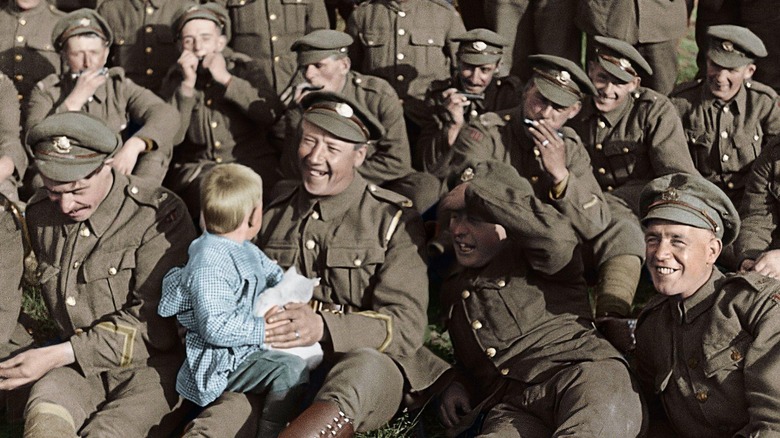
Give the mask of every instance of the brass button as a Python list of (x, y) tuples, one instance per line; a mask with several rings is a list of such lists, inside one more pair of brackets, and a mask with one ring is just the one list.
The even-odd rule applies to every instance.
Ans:
[(406, 56), (402, 53), (398, 53), (396, 56), (398, 60), (403, 60), (405, 57)]
[(17, 98), (19, 101), (23, 100), (24, 96), (22, 94), (18, 94), (17, 97)]
[(222, 145), (220, 141), (215, 141), (214, 143), (214, 147), (217, 149), (221, 148)]
[(319, 213), (315, 211), (313, 212), (312, 212), (311, 216), (314, 220), (318, 220), (320, 217)]
[(355, 84), (360, 84), (362, 83), (362, 79), (360, 78), (355, 78), (355, 81), (354, 79)]
[(407, 16), (405, 15), (407, 14), (403, 11), (399, 11), (398, 14), (398, 16), (403, 17)]
[(153, 32), (153, 28), (151, 26), (147, 26), (145, 29), (146, 34), (147, 33), (151, 33)]
[(356, 267), (360, 267), (362, 264), (362, 260), (360, 259), (355, 259), (353, 262), (353, 263)]
[(433, 44), (434, 42), (434, 40), (432, 39), (428, 39), (427, 42), (429, 44)]
[(19, 24), (23, 26), (27, 24), (27, 20), (24, 18), (20, 18), (19, 20)]
[(478, 320), (474, 320), (471, 325), (474, 330), (478, 330), (482, 328), (482, 323)]
[(530, 180), (533, 184), (537, 183), (539, 179), (539, 177), (535, 175), (533, 175)]
[(695, 396), (698, 401), (702, 403), (706, 402), (708, 399), (708, 392), (705, 390), (700, 390), (696, 392)]
[(598, 171), (599, 174), (604, 175), (606, 172), (607, 171), (603, 168), (599, 168)]
[(725, 162), (729, 161), (730, 157), (728, 154), (724, 154), (722, 157), (722, 161)]
[(90, 230), (87, 228), (82, 228), (79, 233), (82, 237), (89, 237), (91, 234)]
[(500, 288), (502, 288), (506, 286), (506, 282), (504, 280), (500, 280), (497, 282), (497, 286)]
[(369, 184), (368, 186), (368, 190), (373, 193), (374, 192), (376, 192), (378, 188), (377, 187), (377, 186), (373, 184)]
[(271, 37), (271, 41), (274, 42), (276, 42), (278, 40), (278, 36), (274, 35)]
[(270, 20), (273, 21), (277, 19), (277, 15), (275, 14), (270, 14), (269, 17)]
[(758, 134), (755, 134), (753, 137), (754, 141), (758, 141), (760, 137)]
[(76, 305), (76, 301), (75, 297), (71, 296), (70, 296), (66, 298), (66, 304), (70, 306), (74, 306)]
[(23, 42), (24, 42), (25, 37), (20, 35), (16, 37), (16, 41), (20, 43)]
[(496, 353), (496, 349), (492, 347), (490, 347), (486, 349), (485, 352), (488, 357), (494, 357)]
[(280, 56), (275, 56), (274, 58), (274, 62), (279, 62), (280, 60)]
[(728, 184), (727, 182), (727, 188), (732, 189), (734, 188), (734, 186), (733, 182), (729, 182)]
[(109, 275), (113, 275), (112, 276), (117, 274), (117, 269), (114, 267), (110, 267), (108, 270)]
[(698, 360), (695, 358), (689, 358), (687, 362), (688, 367), (692, 369), (696, 369), (698, 366)]
[(314, 241), (312, 240), (307, 240), (305, 243), (305, 247), (310, 250), (315, 248), (316, 245)]
[(404, 80), (404, 76), (400, 74), (395, 78), (399, 81), (403, 81)]
[(74, 269), (78, 269), (79, 265), (80, 267), (80, 262), (77, 261), (73, 263), (72, 268)]
[(243, 5), (241, 6), (245, 5), (246, 1), (244, 0), (240, 0), (239, 3), (239, 5)]
[(606, 126), (605, 122), (600, 120), (599, 122), (598, 120), (598, 127), (601, 128), (605, 128)]
[(503, 368), (500, 370), (500, 374), (504, 376), (508, 375), (509, 373), (509, 369), (507, 368)]
[(138, 187), (134, 186), (133, 185), (130, 189), (130, 192), (133, 194), (138, 194), (139, 190)]
[(147, 76), (150, 76), (154, 74), (154, 73), (153, 69), (149, 68), (150, 69), (147, 69), (145, 73), (146, 73)]
[(19, 82), (23, 81), (24, 77), (23, 75), (19, 74), (18, 73), (15, 77), (15, 80)]
[(728, 138), (728, 134), (729, 135), (727, 131), (722, 131), (720, 134), (721, 138), (725, 139)]
[(15, 61), (19, 62), (23, 60), (23, 56), (20, 54), (16, 54), (14, 57)]
[(729, 108), (728, 106), (724, 106), (723, 108), (723, 112), (727, 113), (729, 112)]
[(405, 35), (406, 32), (405, 29), (399, 29), (398, 31), (398, 35), (402, 36)]
[(510, 121), (511, 119), (511, 115), (509, 114), (505, 114), (503, 117), (504, 120), (506, 121)]
[(470, 114), (472, 117), (476, 117), (478, 116), (478, 112), (476, 110), (472, 110), (470, 113)]
[(215, 161), (217, 164), (221, 164), (223, 161), (224, 160), (220, 157), (216, 157), (215, 160)]
[(629, 148), (625, 147), (622, 150), (623, 153), (627, 153), (629, 152)]
[(153, 14), (154, 10), (152, 7), (147, 7), (146, 10), (147, 15), (149, 15)]
[(468, 299), (470, 296), (470, 291), (466, 290), (464, 290), (461, 294), (462, 298), (464, 299)]
[(213, 102), (214, 101), (210, 98), (208, 99), (207, 99), (205, 103), (206, 103), (207, 106), (211, 106)]
[(152, 53), (153, 49), (152, 47), (146, 47), (145, 49), (145, 53), (149, 54)]
[(611, 186), (607, 186), (607, 191), (609, 192), (611, 192), (615, 189)]
[(603, 145), (600, 143), (599, 143), (595, 145), (595, 149), (600, 151), (601, 150), (603, 149)]
[(125, 40), (121, 38), (116, 41), (117, 46), (118, 45), (123, 45), (125, 44)]
[(210, 122), (210, 127), (212, 128), (216, 128), (218, 127), (218, 123), (214, 121)]
[(730, 356), (733, 361), (738, 361), (742, 359), (742, 354), (737, 350), (732, 350), (732, 351)]
[(74, 333), (77, 335), (83, 334), (84, 332), (84, 330), (80, 328), (78, 328), (74, 330)]

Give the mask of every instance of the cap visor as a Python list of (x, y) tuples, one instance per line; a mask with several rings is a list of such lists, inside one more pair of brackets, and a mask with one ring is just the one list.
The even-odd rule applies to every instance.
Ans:
[(103, 155), (97, 160), (87, 162), (73, 163), (72, 160), (62, 161), (58, 160), (42, 159), (36, 155), (35, 162), (36, 166), (40, 173), (48, 179), (59, 182), (70, 182), (77, 181), (84, 178), (96, 170), (107, 157)]
[(717, 50), (709, 50), (707, 54), (708, 58), (715, 64), (724, 68), (732, 69), (747, 65), (753, 62), (753, 60), (740, 55)]
[(712, 230), (712, 225), (700, 216), (677, 205), (663, 205), (652, 208), (642, 220), (642, 224), (646, 226), (651, 220), (664, 220), (703, 229)]
[(501, 55), (489, 55), (474, 53), (461, 53), (458, 58), (463, 62), (470, 65), (479, 66), (498, 63), (501, 59)]
[(571, 93), (566, 91), (543, 78), (537, 76), (533, 79), (536, 86), (539, 91), (545, 98), (559, 106), (568, 107), (579, 101), (578, 97)]
[(599, 58), (598, 61), (601, 66), (608, 72), (612, 75), (625, 83), (632, 81), (635, 78), (632, 74), (622, 69), (613, 63)]
[(367, 142), (365, 135), (359, 127), (353, 123), (345, 123), (341, 116), (332, 111), (324, 112), (319, 112), (315, 110), (306, 112), (304, 118), (307, 121), (331, 134), (341, 140), (357, 144)]

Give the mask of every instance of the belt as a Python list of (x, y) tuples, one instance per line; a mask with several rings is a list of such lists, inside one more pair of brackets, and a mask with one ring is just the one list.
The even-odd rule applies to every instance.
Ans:
[(354, 312), (356, 309), (352, 306), (348, 305), (344, 305), (332, 303), (327, 303), (317, 300), (313, 299), (309, 301), (309, 306), (316, 312), (327, 312), (337, 314), (346, 314)]

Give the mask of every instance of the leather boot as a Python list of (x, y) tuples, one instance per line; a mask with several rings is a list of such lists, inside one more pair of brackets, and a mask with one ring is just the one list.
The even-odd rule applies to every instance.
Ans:
[(336, 403), (331, 401), (316, 401), (285, 428), (279, 436), (279, 438), (316, 438), (320, 437), (339, 438), (350, 438), (354, 436), (354, 429), (353, 420), (349, 418), (341, 411)]

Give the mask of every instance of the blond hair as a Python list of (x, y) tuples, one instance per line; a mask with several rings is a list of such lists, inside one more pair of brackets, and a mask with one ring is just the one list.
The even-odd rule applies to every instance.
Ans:
[(225, 234), (237, 229), (256, 207), (261, 207), (262, 197), (262, 180), (260, 176), (247, 166), (234, 163), (215, 166), (206, 176), (201, 183), (200, 193), (201, 209), (207, 232), (214, 234)]

